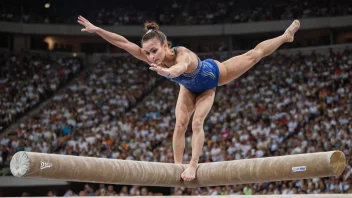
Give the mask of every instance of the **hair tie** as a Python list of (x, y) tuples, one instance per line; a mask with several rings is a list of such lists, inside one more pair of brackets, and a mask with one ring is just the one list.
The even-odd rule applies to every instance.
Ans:
[(149, 29), (146, 33), (147, 34), (153, 31), (153, 29)]

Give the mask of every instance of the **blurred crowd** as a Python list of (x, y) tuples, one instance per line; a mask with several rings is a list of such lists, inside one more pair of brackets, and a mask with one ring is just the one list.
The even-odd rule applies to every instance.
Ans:
[[(58, 194), (57, 192), (53, 191), (49, 191), (45, 194), (43, 194), (43, 196), (50, 197), (62, 196), (66, 197), (75, 196), (161, 196), (164, 194), (160, 193), (155, 193), (151, 191), (146, 187), (136, 186), (120, 186), (118, 189), (117, 187), (113, 185), (99, 184), (100, 185), (92, 184), (85, 184), (83, 188), (75, 193), (73, 190), (69, 189), (63, 194)], [(21, 197), (27, 197), (32, 196), (27, 192), (23, 192)]]
[[(79, 77), (65, 89), (58, 91), (52, 98), (47, 105), (41, 108), (37, 114), (26, 118), (24, 122), (20, 124), (15, 136), (6, 137), (2, 139), (0, 144), (7, 146), (6, 150), (11, 154), (20, 151), (26, 151), (50, 153), (57, 153), (71, 155), (86, 155), (98, 157), (111, 157), (112, 153), (106, 151), (102, 152), (105, 146), (114, 146), (111, 137), (116, 137), (119, 129), (114, 122), (123, 118), (126, 111), (141, 97), (156, 84), (157, 80), (156, 74), (146, 72), (149, 68), (144, 64), (129, 57), (127, 58), (108, 58), (102, 60)], [(3, 164), (8, 164), (7, 160), (3, 159)]]
[[(347, 166), (341, 177), (318, 178), (296, 181), (284, 181), (245, 185), (223, 186), (191, 189), (173, 188), (171, 194), (178, 195), (266, 194), (329, 193), (352, 193), (352, 148), (352, 117), (351, 112), (352, 90), (352, 52), (347, 48), (342, 52), (330, 51), (326, 56), (313, 52), (309, 55), (298, 54), (291, 56), (278, 53), (266, 58), (240, 78), (222, 87), (218, 87), (214, 105), (205, 123), (205, 144), (202, 151), (200, 162), (211, 162), (242, 159), (336, 150), (344, 152), (347, 158)], [(2, 163), (6, 166), (14, 153), (18, 151), (30, 151), (120, 159), (173, 163), (172, 146), (172, 134), (175, 123), (175, 106), (179, 88), (176, 84), (165, 80), (148, 71), (148, 66), (130, 57), (103, 59), (89, 72), (79, 78), (66, 89), (55, 94), (49, 105), (44, 108), (36, 115), (21, 123), (14, 136), (5, 136), (0, 141), (2, 148)], [(134, 195), (145, 194), (154, 195), (162, 192), (151, 192), (148, 187), (135, 187), (102, 186), (95, 188), (87, 184), (82, 191), (67, 191), (65, 195)], [(189, 162), (191, 155), (191, 127), (186, 132), (186, 147), (184, 155), (184, 163)]]
[(123, 1), (118, 2), (111, 0), (107, 0), (103, 2), (97, 0), (93, 0), (85, 3), (84, 9), (81, 9), (81, 5), (79, 1), (71, 2), (70, 6), (67, 6), (66, 2), (62, 2), (58, 1), (50, 3), (46, 9), (43, 2), (22, 2), (18, 4), (11, 2), (0, 5), (0, 21), (7, 21), (29, 23), (37, 23), (72, 24), (77, 24), (77, 15), (83, 15), (92, 22), (98, 25), (140, 25), (147, 21), (156, 20), (161, 24), (173, 24), (181, 9), (186, 2), (185, 0), (174, 0), (170, 2), (166, 2), (159, 0), (154, 0), (154, 2), (143, 2), (135, 0)]
[(24, 52), (18, 54), (14, 54), (7, 52), (5, 52), (0, 54), (0, 89), (1, 93), (0, 100), (0, 133), (18, 118), (22, 116), (26, 112), (34, 107), (57, 91), (60, 86), (64, 84), (77, 73), (81, 70), (83, 66), (80, 59), (71, 57), (60, 57), (54, 60), (48, 57), (34, 53)]
[(146, 21), (154, 20), (163, 25), (213, 24), (226, 23), (236, 23), (256, 21), (263, 21), (289, 19), (319, 17), (352, 15), (352, 6), (349, 0), (315, 0), (311, 1), (291, 0), (286, 1), (274, 0), (262, 1), (230, 0), (208, 1), (194, 0), (190, 1), (180, 0), (175, 0), (168, 2), (158, 0), (143, 2), (133, 0), (127, 1), (122, 1), (117, 4), (116, 1), (99, 1), (95, 0), (85, 4), (85, 10), (79, 9), (80, 2), (73, 2), (67, 7), (65, 3), (53, 2), (50, 8), (46, 8), (39, 2), (35, 3), (31, 2), (22, 2), (22, 4), (4, 4), (0, 6), (0, 20), (29, 23), (56, 23), (69, 24), (76, 23), (77, 15), (83, 15), (92, 22), (98, 25), (138, 25), (142, 24)]
[(333, 16), (352, 15), (352, 6), (349, 1), (341, 0), (330, 1), (326, 0), (318, 1), (307, 1), (309, 0), (301, 1), (296, 0), (282, 1), (277, 0), (259, 1), (250, 1), (240, 0), (224, 1), (226, 0), (204, 2), (200, 0), (191, 1), (192, 6), (190, 6), (186, 9), (182, 10), (181, 16), (176, 23), (187, 24), (208, 24), (231, 23), (253, 22), (258, 21), (264, 21), (292, 19), (302, 18), (323, 17)]

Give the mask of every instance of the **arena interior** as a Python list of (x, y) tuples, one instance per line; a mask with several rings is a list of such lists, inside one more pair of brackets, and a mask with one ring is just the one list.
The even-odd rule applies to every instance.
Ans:
[[(348, 0), (219, 0), (215, 1), (201, 0), (142, 1), (136, 0), (99, 0), (80, 1), (39, 0), (33, 1), (14, 0), (1, 3), (0, 8), (0, 169), (0, 197), (107, 196), (213, 196), (218, 195), (264, 197), (352, 197), (352, 2)], [(262, 41), (281, 35), (294, 19), (300, 20), (301, 26), (293, 42), (284, 44), (275, 52), (262, 60), (244, 74), (229, 84), (217, 88), (214, 104), (204, 123), (205, 140), (199, 163), (208, 163), (335, 151), (341, 151), (345, 156), (347, 164), (339, 176), (317, 177), (296, 180), (288, 179), (218, 186), (180, 187), (107, 183), (14, 177), (10, 168), (12, 157), (19, 151), (125, 160), (165, 163), (174, 163), (172, 142), (175, 123), (175, 108), (180, 86), (150, 70), (148, 65), (107, 42), (97, 35), (81, 32), (82, 26), (76, 22), (80, 14), (95, 25), (123, 36), (140, 46), (142, 37), (145, 33), (143, 26), (146, 21), (156, 21), (173, 46), (184, 46), (196, 53), (201, 60), (210, 58), (222, 61), (246, 52)], [(184, 165), (189, 162), (192, 152), (191, 143), (192, 127), (190, 123), (187, 129)], [(113, 170), (101, 168), (107, 174)], [(321, 165), (312, 163), (315, 168)]]

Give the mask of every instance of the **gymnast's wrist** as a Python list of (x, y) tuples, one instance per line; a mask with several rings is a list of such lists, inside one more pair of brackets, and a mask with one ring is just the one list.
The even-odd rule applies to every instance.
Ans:
[(171, 78), (171, 73), (169, 69), (168, 68), (166, 76), (167, 78)]

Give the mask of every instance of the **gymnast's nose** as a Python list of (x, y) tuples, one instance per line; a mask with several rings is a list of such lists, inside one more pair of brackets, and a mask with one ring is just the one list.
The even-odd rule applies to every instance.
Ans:
[(149, 56), (151, 60), (155, 61), (155, 56), (152, 54), (149, 55)]

